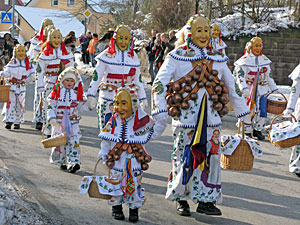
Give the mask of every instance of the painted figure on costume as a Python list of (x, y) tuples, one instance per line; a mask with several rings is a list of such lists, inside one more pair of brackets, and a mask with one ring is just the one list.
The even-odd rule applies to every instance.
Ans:
[[(96, 57), (97, 64), (94, 72), (93, 79), (90, 85), (87, 96), (88, 96), (88, 103), (91, 108), (97, 105), (98, 121), (99, 130), (103, 128), (105, 124), (105, 118), (108, 113), (110, 113), (109, 106), (113, 101), (114, 90), (118, 89), (123, 84), (130, 84), (136, 91), (139, 101), (141, 101), (144, 107), (147, 107), (147, 101), (145, 92), (141, 78), (140, 68), (140, 62), (134, 50), (134, 44), (132, 34), (130, 30), (127, 26), (118, 26), (113, 36), (110, 41), (109, 47), (106, 49)], [(99, 92), (98, 105), (95, 96), (99, 88)]]
[[(40, 102), (41, 107), (42, 111), (41, 120), (44, 126), (47, 122), (47, 102), (46, 100), (53, 88), (58, 76), (65, 68), (70, 67), (74, 65), (74, 57), (72, 53), (68, 51), (62, 41), (62, 37), (61, 32), (57, 29), (51, 29), (49, 32), (47, 41), (44, 45), (44, 48), (39, 56), (37, 60), (36, 66), (37, 86), (38, 91), (42, 94)], [(45, 135), (50, 135), (50, 130), (46, 129)]]
[(74, 67), (69, 67), (62, 72), (59, 76), (52, 91), (47, 100), (48, 109), (47, 114), (48, 121), (52, 126), (52, 131), (51, 136), (54, 137), (62, 132), (60, 126), (56, 123), (59, 123), (63, 126), (67, 136), (67, 144), (63, 146), (53, 147), (50, 158), (50, 162), (54, 164), (59, 165), (61, 169), (70, 171), (68, 172), (74, 173), (80, 169), (80, 151), (79, 142), (82, 135), (79, 126), (79, 122), (80, 118), (79, 111), (85, 111), (89, 110), (84, 103), (83, 89), (81, 81), (77, 71)]
[(221, 211), (214, 205), (222, 200), (220, 169), (218, 147), (221, 125), (221, 117), (228, 112), (226, 105), (229, 99), (238, 118), (244, 117), (250, 112), (244, 99), (235, 93), (234, 78), (226, 63), (229, 57), (210, 52), (209, 44), (210, 36), (210, 28), (208, 20), (199, 14), (191, 17), (187, 24), (182, 30), (181, 38), (176, 42), (177, 47), (169, 53), (154, 82), (152, 90), (152, 114), (156, 120), (153, 133), (160, 136), (166, 126), (168, 114), (173, 117), (172, 121), (174, 144), (174, 150), (171, 157), (172, 167), (165, 199), (176, 201), (177, 214), (184, 216), (191, 216), (188, 201), (190, 198), (193, 202), (198, 203), (197, 212), (209, 215), (221, 215)]
[(0, 76), (2, 76), (8, 80), (8, 84), (11, 86), (9, 96), (9, 102), (4, 104), (5, 110), (4, 109), (5, 115), (4, 120), (6, 123), (5, 129), (11, 129), (12, 124), (14, 124), (14, 129), (20, 129), (20, 123), (24, 123), (25, 101), (26, 84), (33, 82), (34, 69), (32, 67), (27, 56), (26, 55), (26, 51), (24, 46), (19, 44), (14, 47), (13, 53), (13, 57), (8, 64), (4, 67), (4, 71), (0, 71)]
[(142, 205), (145, 200), (144, 195), (144, 190), (141, 186), (142, 170), (148, 170), (148, 164), (151, 160), (151, 156), (147, 154), (144, 146), (149, 140), (153, 132), (153, 121), (140, 107), (138, 98), (136, 94), (136, 90), (129, 87), (129, 85), (124, 85), (115, 91), (114, 105), (114, 113), (108, 122), (100, 132), (99, 136), (102, 140), (99, 155), (109, 168), (111, 168), (111, 173), (112, 177), (120, 181), (122, 186), (123, 196), (113, 197), (109, 200), (109, 204), (112, 205), (112, 212), (115, 219), (120, 220), (124, 220), (125, 219), (122, 208), (122, 204), (125, 203), (129, 206), (129, 221), (135, 222), (139, 219), (138, 214), (138, 210)]
[(237, 91), (245, 97), (250, 108), (251, 113), (245, 117), (245, 131), (246, 135), (252, 137), (252, 136), (256, 137), (260, 140), (263, 140), (265, 138), (261, 131), (263, 130), (265, 125), (267, 116), (266, 105), (266, 95), (271, 92), (278, 93), (278, 89), (272, 75), (270, 65), (272, 63), (263, 53), (263, 44), (262, 39), (258, 37), (254, 37), (247, 43), (244, 51), (244, 55), (238, 60), (234, 63), (235, 67), (233, 74), (235, 78), (237, 85)]
[(221, 54), (226, 55), (225, 49), (227, 46), (223, 40), (221, 38), (221, 31), (219, 27), (215, 22), (211, 27), (211, 35), (210, 44), (213, 50), (213, 52)]
[[(298, 122), (300, 119), (300, 104), (298, 100), (298, 99), (300, 95), (300, 66), (299, 64), (289, 76), (289, 78), (293, 80), (293, 83), (291, 88), (291, 92), (286, 110), (283, 112), (284, 116), (289, 116), (290, 114), (294, 114)], [(290, 172), (296, 174), (299, 178), (300, 176), (300, 144), (298, 145), (297, 145), (292, 148), (292, 152), (290, 157), (289, 166), (289, 170)]]

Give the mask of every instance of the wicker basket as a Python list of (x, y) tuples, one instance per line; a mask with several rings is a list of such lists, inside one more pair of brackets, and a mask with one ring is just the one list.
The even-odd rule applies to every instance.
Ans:
[[(94, 169), (93, 179), (90, 184), (88, 192), (89, 197), (94, 198), (106, 199), (107, 200), (111, 199), (112, 197), (111, 195), (101, 194), (99, 191), (97, 182), (95, 181), (96, 173), (96, 169), (98, 164), (102, 158), (99, 158), (96, 163)], [(107, 181), (114, 184), (118, 184), (121, 182), (113, 180), (106, 178), (106, 182)], [(110, 173), (111, 169), (109, 169), (109, 176), (110, 178)]]
[(0, 84), (0, 102), (9, 102), (9, 97), (10, 87), (12, 86), (8, 85), (5, 85), (5, 81), (3, 77), (1, 77)]
[(282, 113), (286, 108), (287, 104), (287, 100), (285, 96), (281, 93), (280, 93), (283, 97), (285, 101), (284, 102), (270, 99), (268, 99), (268, 97), (271, 93), (270, 92), (267, 96), (267, 112), (273, 114), (278, 115)]
[[(242, 138), (238, 146), (235, 150), (232, 155), (229, 155), (221, 154), (221, 167), (224, 169), (234, 170), (241, 171), (248, 171), (252, 170), (253, 167), (254, 157), (251, 150), (249, 145), (245, 139), (244, 138), (245, 135), (244, 130), (244, 122), (242, 122)], [(239, 123), (238, 132), (239, 135), (240, 133), (241, 123)]]
[[(289, 148), (294, 146), (300, 144), (300, 135), (296, 137), (287, 139), (285, 140), (274, 142), (271, 139), (270, 132), (268, 132), (268, 137), (272, 145), (278, 146), (282, 148)], [(270, 131), (272, 130), (272, 126), (276, 119), (283, 116), (283, 114), (280, 114), (273, 118), (273, 120), (271, 122), (270, 127)], [(297, 121), (297, 120), (292, 114), (291, 116), (296, 123)]]
[(48, 122), (44, 127), (42, 131), (42, 139), (41, 143), (43, 144), (44, 148), (50, 148), (55, 147), (62, 146), (67, 144), (67, 136), (63, 127), (60, 123), (56, 123), (62, 128), (63, 132), (63, 135), (58, 136), (54, 138), (50, 138), (46, 139), (45, 138), (44, 132), (46, 128), (49, 124)]

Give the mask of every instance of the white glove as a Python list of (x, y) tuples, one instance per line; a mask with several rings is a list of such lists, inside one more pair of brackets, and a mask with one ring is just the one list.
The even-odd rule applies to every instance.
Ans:
[(246, 97), (246, 98), (250, 96), (250, 92), (248, 88), (244, 88), (246, 89), (242, 89), (244, 90), (242, 91), (244, 96)]
[(295, 110), (289, 109), (285, 109), (283, 112), (283, 116), (285, 117), (289, 117), (294, 111)]
[(57, 124), (57, 120), (53, 118), (49, 120), (49, 123), (53, 126)]
[(95, 108), (95, 107), (97, 103), (97, 99), (95, 97), (89, 96), (88, 96), (86, 104), (89, 109), (91, 109)]

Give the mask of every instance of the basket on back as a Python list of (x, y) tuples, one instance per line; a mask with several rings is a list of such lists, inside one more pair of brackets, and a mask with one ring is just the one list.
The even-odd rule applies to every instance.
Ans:
[(108, 176), (97, 176), (96, 173), (97, 166), (98, 164), (101, 160), (101, 158), (99, 158), (96, 163), (94, 168), (93, 175), (94, 176), (84, 176), (80, 185), (79, 188), (81, 194), (85, 194), (88, 193), (89, 197), (93, 198), (97, 198), (104, 199), (108, 200), (115, 196), (119, 196), (123, 195), (122, 188), (120, 181), (111, 177), (110, 168), (108, 174)]
[(0, 79), (0, 102), (9, 102), (9, 97), (10, 87), (12, 86), (8, 85), (5, 85), (5, 80), (2, 76)]
[(52, 137), (45, 139), (45, 135), (44, 133), (47, 126), (51, 124), (47, 123), (44, 127), (42, 131), (42, 139), (41, 143), (43, 144), (44, 148), (50, 148), (55, 147), (62, 146), (67, 144), (67, 135), (66, 135), (64, 127), (59, 123), (57, 123), (62, 129), (63, 133), (60, 134), (60, 135)]
[(243, 171), (249, 171), (253, 169), (254, 156), (261, 156), (262, 152), (259, 143), (254, 140), (247, 137), (245, 139), (244, 126), (244, 122), (242, 122), (242, 136), (240, 133), (241, 123), (239, 123), (238, 133), (234, 136), (226, 135), (221, 137), (221, 166), (224, 169)]
[(278, 146), (282, 148), (289, 148), (294, 146), (300, 144), (300, 124), (294, 116), (292, 114), (291, 116), (294, 121), (294, 122), (287, 121), (276, 124), (274, 124), (275, 120), (284, 115), (282, 114), (278, 114), (271, 122), (270, 127), (270, 131), (268, 132), (268, 136), (270, 141), (272, 145)]
[(277, 115), (281, 114), (286, 108), (287, 104), (287, 100), (285, 96), (281, 93), (280, 93), (284, 100), (285, 101), (278, 101), (281, 99), (274, 99), (268, 98), (272, 93), (270, 93), (267, 95), (267, 112), (269, 113)]

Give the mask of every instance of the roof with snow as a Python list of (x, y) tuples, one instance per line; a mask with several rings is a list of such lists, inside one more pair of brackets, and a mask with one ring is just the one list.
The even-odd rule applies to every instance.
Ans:
[(45, 18), (50, 18), (53, 22), (55, 27), (61, 30), (62, 36), (66, 36), (71, 30), (74, 31), (76, 36), (78, 36), (82, 33), (84, 32), (84, 25), (75, 17), (70, 13), (66, 11), (61, 11), (45, 9), (29, 7), (17, 6), (15, 6), (15, 9), (18, 14), (26, 20), (29, 25), (35, 30), (37, 31), (40, 29), (42, 20)]

